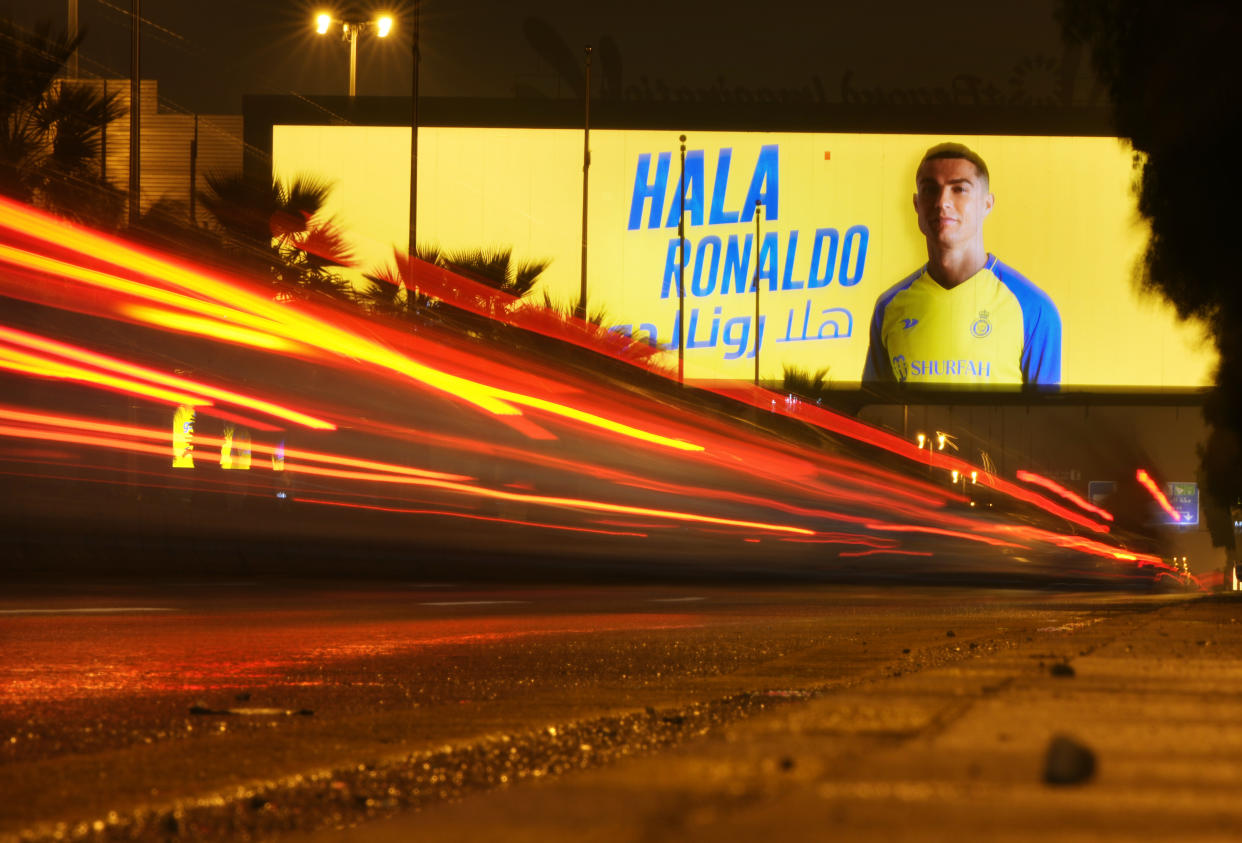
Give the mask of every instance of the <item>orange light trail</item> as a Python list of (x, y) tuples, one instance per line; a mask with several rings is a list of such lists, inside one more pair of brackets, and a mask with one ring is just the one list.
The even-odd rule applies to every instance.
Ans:
[(1072, 491), (1062, 486), (1051, 479), (1035, 473), (1024, 470), (1019, 470), (1014, 474), (1018, 480), (1040, 486), (1059, 495), (1084, 510), (1092, 513), (1110, 522), (1114, 521), (1114, 516), (1109, 512), (1084, 499)]
[[(75, 226), (55, 220), (11, 202), (0, 200), (0, 210), (7, 210), (4, 225), (59, 248), (68, 248), (95, 259), (222, 301), (232, 301), (237, 307), (225, 308), (229, 318), (243, 321), (236, 308), (247, 310), (269, 332), (304, 345), (315, 346), (345, 359), (367, 361), (474, 405), (494, 415), (520, 415), (519, 405), (662, 447), (691, 451), (703, 450), (698, 444), (645, 430), (571, 406), (485, 384), (430, 367), (385, 346), (340, 327), (257, 296), (239, 286), (150, 255)], [(87, 269), (0, 245), (0, 260), (111, 290), (164, 299), (166, 303), (202, 311), (205, 303)]]
[[(0, 418), (18, 422), (41, 425), (70, 430), (85, 430), (117, 436), (160, 441), (169, 439), (169, 431), (94, 421), (78, 417), (60, 416), (28, 412), (0, 406)], [(472, 479), (464, 475), (439, 472), (333, 454), (286, 448), (284, 454), (286, 459), (302, 459), (313, 462), (321, 462), (391, 473), (396, 475), (448, 481), (464, 481)], [(277, 447), (259, 442), (252, 442), (250, 447), (253, 453), (271, 456), (276, 453)], [(220, 448), (224, 439), (196, 434), (194, 439), (197, 444)]]
[[(772, 392), (748, 384), (728, 387), (713, 386), (708, 390), (749, 405), (781, 415), (799, 419), (821, 428), (885, 450), (924, 465), (928, 462), (927, 454), (914, 443), (865, 423), (799, 400), (788, 401), (784, 396), (775, 401)], [(980, 481), (1005, 494), (1038, 507), (1053, 515), (1097, 532), (1108, 533), (1108, 527), (989, 473), (959, 458), (940, 452), (935, 459), (935, 467), (948, 471), (956, 469), (965, 474), (977, 471)]]
[(652, 517), (676, 521), (737, 527), (802, 535), (816, 535), (814, 530), (780, 524), (725, 518), (671, 510), (632, 506), (585, 499), (527, 494), (446, 482), (296, 465), (286, 463), (286, 471), (338, 478), (431, 487), (481, 497), (520, 503), (537, 504), (563, 508)]
[(94, 387), (140, 396), (175, 405), (184, 404), (195, 406), (209, 405), (211, 401), (201, 396), (172, 391), (149, 383), (144, 383), (17, 351), (0, 347), (0, 368), (37, 377), (75, 382)]
[(647, 533), (595, 529), (486, 516), (442, 510), (414, 509), (351, 503), (311, 498), (299, 495), (298, 502), (303, 503), (404, 514), (447, 516), (480, 521), (557, 530), (615, 536), (647, 538)]
[(177, 313), (139, 305), (120, 304), (117, 311), (136, 320), (183, 333), (197, 334), (214, 339), (275, 351), (291, 351), (297, 349), (296, 345), (279, 336), (212, 319)]
[[(880, 468), (829, 455), (798, 452), (794, 446), (655, 399), (597, 393), (587, 378), (580, 383), (538, 375), (517, 365), (494, 371), (479, 352), (453, 347), (447, 338), (433, 339), (434, 329), (410, 335), (375, 320), (306, 302), (273, 301), (269, 291), (242, 279), (234, 282), (0, 199), (0, 225), (47, 245), (55, 253), (80, 255), (82, 265), (0, 245), (0, 261), (30, 272), (47, 274), (56, 294), (40, 299), (16, 286), (19, 273), (0, 281), (9, 294), (50, 306), (75, 309), (73, 301), (104, 302), (113, 317), (302, 359), (327, 360), (340, 369), (421, 385), (484, 412), (533, 439), (555, 439), (560, 428), (543, 428), (548, 419), (673, 450), (697, 466), (743, 480), (745, 492), (733, 492), (704, 480), (701, 486), (657, 480), (592, 464), (455, 437), (463, 451), (489, 453), (663, 494), (733, 505), (725, 512), (776, 511), (811, 522), (833, 521), (879, 531), (924, 533), (998, 546), (1023, 547), (985, 533), (999, 533), (1144, 565), (1155, 557), (1084, 539), (981, 522), (943, 509), (947, 502), (967, 500), (957, 492)], [(74, 373), (76, 380), (180, 404), (209, 407), (218, 401), (316, 429), (336, 430), (334, 422), (21, 331), (0, 327), (0, 365), (25, 374)], [(319, 477), (420, 488), (485, 499), (782, 534), (782, 541), (867, 544), (801, 527), (471, 485), (472, 478), (323, 453), (284, 449), (287, 470)], [(926, 456), (908, 440), (837, 413), (747, 386), (706, 389), (924, 464)], [(168, 432), (120, 426), (82, 427), (54, 432), (5, 425), (0, 434), (119, 449), (168, 457)], [(510, 298), (490, 300), (484, 308), (493, 318), (539, 330), (541, 321), (562, 339), (655, 371), (651, 355), (618, 354), (615, 339), (567, 320), (547, 320)], [(1031, 491), (981, 471), (980, 480), (993, 489), (1085, 529), (1107, 534), (1109, 527)], [(841, 500), (937, 525), (894, 523), (813, 506), (822, 499)], [(936, 454), (935, 469), (977, 471), (977, 467), (946, 454)], [(422, 442), (422, 437), (395, 426), (387, 434)], [(252, 442), (253, 454), (275, 454), (275, 446)], [(221, 440), (197, 434), (194, 441), (206, 446), (221, 445)], [(437, 268), (441, 282), (456, 284), (458, 277)], [(351, 420), (355, 431), (369, 427), (371, 419)], [(99, 267), (111, 267), (133, 278), (112, 274)], [(509, 390), (494, 384), (507, 376)], [(475, 379), (484, 370), (491, 384)], [(9, 419), (33, 425), (51, 422)]]
[(1136, 472), (1136, 479), (1150, 494), (1156, 502), (1174, 522), (1181, 522), (1181, 514), (1173, 507), (1164, 493), (1146, 471), (1140, 468)]
[(337, 427), (330, 422), (266, 401), (161, 372), (44, 337), (0, 326), (0, 341), (91, 366), (103, 373), (118, 373), (167, 388), (180, 389), (201, 397), (174, 403), (211, 403), (210, 398), (245, 407), (313, 429), (333, 430)]
[[(651, 517), (674, 521), (728, 526), (804, 535), (815, 535), (815, 531), (799, 527), (755, 521), (732, 519), (678, 511), (616, 504), (593, 500), (517, 493), (468, 485), (435, 477), (430, 473), (398, 466), (383, 466), (386, 473), (346, 470), (290, 463), (291, 451), (285, 450), (285, 471), (333, 478), (395, 484), (422, 486), (479, 497), (572, 509)], [(167, 456), (167, 448), (102, 436), (87, 436), (58, 425), (58, 429), (47, 431), (18, 427), (0, 426), (0, 435), (90, 445)], [(252, 451), (271, 453), (271, 447), (252, 444)], [(223, 440), (196, 437), (196, 441), (219, 445)], [(156, 432), (139, 429), (146, 438)], [(96, 429), (107, 429), (109, 425), (95, 424)]]
[(1133, 562), (1140, 566), (1170, 567), (1158, 556), (1129, 550), (1106, 544), (1086, 537), (1055, 533), (1037, 528), (1023, 525), (998, 525), (997, 530), (1030, 541), (1037, 541), (1118, 561)]
[(876, 555), (894, 555), (911, 556), (930, 557), (934, 555), (932, 551), (926, 551), (906, 550), (893, 548), (891, 549), (872, 549), (861, 551), (842, 551), (838, 555), (842, 557), (862, 557)]
[(932, 535), (937, 535), (977, 542), (993, 546), (1001, 547), (1022, 548), (1022, 545), (974, 533), (970, 533), (927, 526), (913, 525), (890, 524), (875, 522), (871, 522), (864, 525), (871, 529), (882, 531), (922, 533)]

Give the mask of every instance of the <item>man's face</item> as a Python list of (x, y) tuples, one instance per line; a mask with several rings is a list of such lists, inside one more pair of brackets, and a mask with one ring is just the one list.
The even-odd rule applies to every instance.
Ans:
[(916, 189), (914, 203), (920, 230), (929, 241), (935, 241), (945, 248), (967, 243), (981, 235), (983, 221), (993, 206), (994, 198), (974, 164), (967, 160), (956, 158), (943, 158), (925, 161), (916, 173)]

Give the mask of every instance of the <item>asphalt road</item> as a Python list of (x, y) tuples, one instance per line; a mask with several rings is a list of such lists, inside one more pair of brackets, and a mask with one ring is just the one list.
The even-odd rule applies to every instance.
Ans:
[(357, 584), (187, 581), (168, 585), (11, 585), (0, 602), (0, 839), (229, 839), (250, 835), (264, 837), (349, 826), (535, 780), (557, 780), (633, 756), (657, 756), (774, 712), (797, 710), (826, 695), (883, 678), (915, 676), (1036, 642), (1065, 639), (1065, 631), (1144, 617), (1185, 600), (1181, 597), (1009, 591), (801, 586), (462, 587), (449, 582)]

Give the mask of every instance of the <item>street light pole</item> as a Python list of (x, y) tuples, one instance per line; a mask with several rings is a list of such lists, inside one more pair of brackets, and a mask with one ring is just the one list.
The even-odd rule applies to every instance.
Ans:
[(327, 13), (321, 13), (315, 17), (316, 33), (325, 35), (334, 23), (341, 26), (341, 36), (343, 40), (348, 40), (350, 45), (349, 76), (349, 95), (352, 99), (356, 93), (357, 40), (361, 32), (374, 28), (378, 37), (383, 38), (390, 33), (393, 21), (389, 15), (383, 15), (372, 20), (337, 20)]
[[(68, 0), (68, 18), (67, 23), (68, 37), (73, 42), (77, 42), (79, 30), (78, 0)], [(79, 77), (79, 62), (78, 49), (76, 43), (70, 58), (68, 68), (69, 76), (75, 79)]]
[(349, 97), (354, 97), (356, 93), (356, 71), (357, 49), (358, 25), (344, 24), (345, 31), (349, 38), (350, 44), (349, 85)]

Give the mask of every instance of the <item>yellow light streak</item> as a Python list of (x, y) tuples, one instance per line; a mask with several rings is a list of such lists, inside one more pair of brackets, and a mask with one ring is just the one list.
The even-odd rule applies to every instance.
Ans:
[(165, 389), (146, 383), (113, 376), (108, 374), (34, 356), (12, 349), (0, 347), (0, 368), (57, 379), (77, 381), (94, 386), (108, 387), (174, 404), (186, 404), (194, 406), (208, 406), (213, 403), (204, 397)]
[[(0, 340), (97, 367), (168, 386), (191, 391), (210, 398), (247, 407), (315, 429), (335, 430), (336, 426), (332, 423), (270, 402), (174, 376), (38, 336), (0, 327)], [(201, 404), (213, 403), (196, 396), (195, 402)]]
[(140, 321), (182, 332), (202, 335), (215, 339), (278, 351), (288, 351), (296, 349), (294, 345), (281, 337), (216, 320), (167, 311), (140, 305), (119, 305), (118, 311)]

